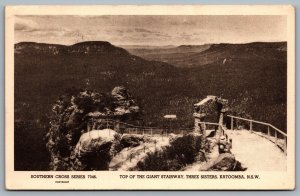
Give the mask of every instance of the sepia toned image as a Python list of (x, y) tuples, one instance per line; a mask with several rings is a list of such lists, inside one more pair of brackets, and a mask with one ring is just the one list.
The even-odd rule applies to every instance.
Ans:
[[(11, 33), (9, 51), (12, 69), (8, 70), (6, 76), (13, 76), (7, 84), (13, 84), (10, 103), (10, 119), (6, 129), (8, 151), (14, 153), (9, 155), (9, 172), (18, 174), (29, 173), (31, 181), (37, 178), (66, 178), (55, 182), (57, 187), (62, 183), (70, 184), (71, 178), (68, 172), (78, 172), (74, 178), (84, 178), (84, 172), (90, 172), (88, 178), (101, 178), (102, 172), (106, 175), (121, 174), (118, 180), (133, 172), (137, 177), (150, 179), (161, 178), (184, 180), (199, 178), (221, 180), (222, 173), (227, 174), (229, 179), (243, 180), (252, 179), (263, 180), (259, 173), (292, 174), (294, 167), (294, 112), (293, 105), (294, 67), (291, 57), (294, 52), (290, 14), (291, 10), (266, 14), (238, 14), (228, 15), (223, 11), (217, 14), (206, 14), (202, 12), (190, 14), (185, 9), (179, 14), (171, 14), (171, 5), (166, 12), (157, 11), (153, 14), (120, 13), (100, 11), (95, 14), (81, 12), (77, 15), (73, 9), (65, 14), (57, 12), (34, 13), (29, 11), (22, 14), (18, 12), (18, 8), (9, 16)], [(135, 188), (133, 183), (126, 188), (105, 186), (109, 189), (119, 189)], [(65, 177), (50, 174), (57, 171), (64, 172)], [(187, 189), (206, 189), (191, 184)], [(288, 187), (293, 187), (292, 183), (286, 183)], [(150, 188), (161, 189), (161, 185)]]

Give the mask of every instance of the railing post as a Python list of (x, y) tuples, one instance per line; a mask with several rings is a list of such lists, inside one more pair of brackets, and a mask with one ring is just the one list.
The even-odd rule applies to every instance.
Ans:
[(136, 134), (138, 134), (138, 131), (136, 126)]
[(108, 119), (106, 119), (106, 126), (108, 130)]
[[(231, 117), (231, 129), (233, 129), (233, 118), (237, 119), (238, 120), (243, 120), (249, 122), (250, 126), (249, 130), (252, 134), (253, 132), (253, 123), (256, 123), (261, 124), (267, 126), (267, 132), (266, 134), (264, 130), (263, 133), (268, 140), (272, 142), (283, 151), (286, 156), (287, 152), (287, 134), (279, 129), (268, 123), (258, 121), (251, 119), (246, 119), (246, 118), (231, 116), (229, 114), (229, 117)], [(277, 134), (281, 134), (283, 136), (281, 136)], [(273, 135), (273, 131), (274, 129), (274, 133)], [(259, 131), (262, 132), (262, 130)], [(236, 124), (238, 124), (237, 122)], [(267, 137), (266, 135), (267, 133)], [(282, 140), (284, 141), (281, 141)]]
[(288, 137), (284, 136), (284, 153), (287, 154), (287, 138)]
[(219, 125), (217, 133), (218, 140), (222, 135), (222, 132), (223, 118), (224, 113), (222, 112), (221, 111), (219, 118)]
[(275, 130), (275, 142), (276, 146), (278, 142), (277, 139), (278, 141), (277, 134), (277, 130)]
[(142, 134), (144, 135), (144, 130), (143, 128)]
[(153, 134), (152, 128), (151, 127), (151, 137)]
[(90, 123), (88, 121), (87, 126), (87, 132), (91, 131), (90, 130)]

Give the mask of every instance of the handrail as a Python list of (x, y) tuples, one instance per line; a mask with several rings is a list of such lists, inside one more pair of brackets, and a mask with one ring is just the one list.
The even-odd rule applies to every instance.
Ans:
[(207, 122), (199, 122), (203, 124), (212, 125), (219, 126), (219, 123), (215, 123)]
[[(226, 115), (231, 118), (231, 129), (233, 129), (233, 118), (243, 120), (250, 122), (250, 130), (251, 134), (253, 132), (252, 127), (253, 123), (261, 124), (267, 126), (268, 126), (268, 137), (267, 139), (272, 142), (278, 147), (282, 150), (283, 150), (286, 155), (287, 151), (287, 134), (282, 131), (276, 127), (269, 123), (267, 123), (251, 119), (244, 118), (231, 115)], [(151, 129), (151, 135), (153, 134), (153, 130), (157, 129), (161, 130), (165, 130), (165, 128), (154, 127), (150, 127), (134, 125), (127, 123), (119, 121), (113, 119), (103, 118), (104, 119), (99, 119), (91, 121), (87, 124), (87, 130), (90, 131), (90, 123), (93, 123), (93, 129), (95, 125), (95, 123), (106, 123), (108, 127), (108, 123), (114, 123), (114, 127), (116, 123), (125, 125), (131, 128), (135, 128), (136, 129), (136, 133), (138, 133), (138, 129), (141, 129), (144, 136), (144, 131), (146, 131), (146, 129)], [(201, 124), (219, 126), (223, 132), (223, 135), (226, 128), (220, 123), (204, 122), (200, 122)], [(283, 135), (284, 136), (283, 147), (278, 143), (278, 139), (277, 132)], [(275, 140), (274, 142), (270, 137), (270, 132), (269, 127), (273, 128), (275, 130), (274, 134)], [(182, 131), (182, 135), (184, 130), (193, 130), (193, 128), (180, 128), (176, 130)], [(167, 130), (166, 133), (167, 135)]]
[[(110, 122), (122, 124), (135, 128), (139, 128), (152, 129), (158, 129), (158, 127), (148, 127), (142, 126), (134, 125), (120, 121), (118, 121), (111, 119), (100, 119), (103, 120), (106, 122)], [(98, 122), (97, 120), (96, 122)]]
[[(119, 121), (112, 119), (99, 119), (102, 120), (106, 122), (110, 122), (117, 123), (129, 126), (133, 128), (151, 129), (162, 129), (164, 128), (158, 127), (154, 127), (140, 126), (127, 123), (120, 121)], [(201, 123), (209, 125), (213, 125), (218, 126), (220, 125), (217, 123), (205, 122), (201, 122)], [(193, 127), (191, 128), (178, 128), (181, 130), (191, 130), (195, 128)], [(99, 122), (99, 120), (95, 120), (97, 121), (93, 121), (95, 122)]]
[[(268, 126), (268, 132), (267, 139), (270, 141), (276, 143), (274, 144), (280, 148), (280, 149), (284, 151), (285, 154), (287, 154), (287, 134), (282, 131), (273, 125), (272, 124), (259, 121), (245, 118), (235, 116), (231, 115), (226, 115), (229, 117), (231, 117), (231, 129), (233, 129), (233, 118), (243, 120), (250, 122), (250, 129), (251, 133), (253, 132), (252, 128), (252, 124), (254, 123), (261, 124), (267, 126)], [(283, 135), (283, 146), (281, 146), (278, 142), (278, 137), (277, 132)], [(275, 131), (274, 133), (275, 141), (273, 141), (270, 137), (270, 132), (269, 127), (273, 128)]]
[(287, 137), (287, 134), (280, 130), (274, 126), (270, 124), (268, 125), (283, 135)]
[(231, 115), (227, 115), (228, 117), (232, 117), (238, 119), (247, 121), (259, 124), (261, 124), (272, 127), (274, 129), (280, 133), (285, 136), (286, 136), (288, 135), (273, 125), (272, 124), (259, 121), (245, 118), (235, 116)]

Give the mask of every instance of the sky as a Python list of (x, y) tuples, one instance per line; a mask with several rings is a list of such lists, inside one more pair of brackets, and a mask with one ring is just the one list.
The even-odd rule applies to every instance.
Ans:
[(115, 45), (199, 45), (209, 43), (246, 43), (260, 41), (270, 42), (277, 41), (287, 41), (287, 20), (286, 16), (253, 15), (251, 16), (244, 15), (234, 16), (201, 15), (161, 16), (154, 15), (150, 16), (111, 15), (93, 16), (15, 16), (15, 43), (27, 41), (69, 45), (84, 41), (107, 41)]

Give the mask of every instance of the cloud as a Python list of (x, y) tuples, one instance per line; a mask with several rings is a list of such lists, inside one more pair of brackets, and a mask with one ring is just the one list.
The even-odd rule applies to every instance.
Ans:
[(26, 18), (22, 18), (16, 17), (14, 27), (16, 32), (17, 31), (31, 33), (38, 34), (49, 33), (54, 34), (56, 33), (61, 34), (62, 32), (66, 32), (65, 33), (70, 31), (69, 29), (61, 27), (50, 26), (46, 25), (40, 25), (36, 22), (32, 20)]
[(281, 27), (286, 26), (286, 18), (274, 16), (210, 16), (148, 16), (123, 16), (118, 15), (114, 16), (59, 16), (48, 16), (50, 15), (38, 16), (33, 15), (31, 16), (15, 16), (15, 26), (16, 40), (20, 41), (37, 40), (43, 42), (66, 43), (73, 43), (88, 40), (104, 40), (112, 42), (114, 44), (151, 44), (164, 45), (173, 44), (177, 45), (184, 44), (193, 44), (215, 42), (247, 42), (261, 40), (286, 40), (286, 29)]
[(20, 23), (16, 23), (15, 26), (15, 30), (18, 31), (24, 31), (28, 29), (28, 26), (25, 25)]
[(34, 31), (38, 29), (38, 24), (35, 22), (31, 20), (17, 17), (15, 19), (15, 31), (25, 31), (29, 32)]

